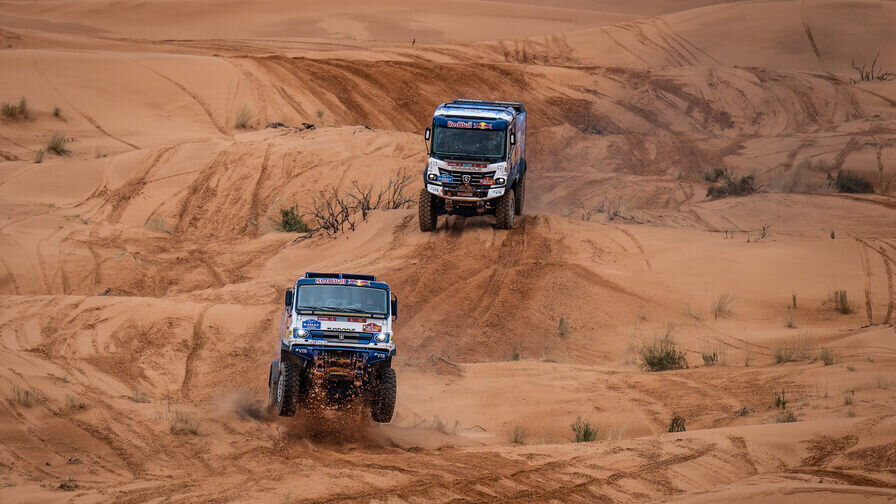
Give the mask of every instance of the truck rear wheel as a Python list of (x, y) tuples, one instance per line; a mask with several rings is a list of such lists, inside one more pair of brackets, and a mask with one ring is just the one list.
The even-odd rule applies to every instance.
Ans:
[(436, 197), (430, 193), (426, 188), (423, 188), (420, 194), (418, 205), (419, 227), (422, 232), (431, 232), (435, 230), (437, 225), (438, 209)]
[(513, 189), (508, 189), (503, 196), (499, 197), (496, 207), (496, 227), (499, 229), (512, 229), (514, 221), (515, 209), (515, 193)]
[(394, 369), (386, 368), (382, 373), (375, 398), (371, 403), (371, 415), (374, 421), (378, 423), (389, 423), (393, 416), (396, 399), (397, 387), (397, 379)]
[(279, 416), (290, 417), (294, 416), (301, 383), (301, 368), (296, 362), (282, 362), (280, 375), (276, 385), (277, 387), (274, 394), (274, 409)]
[(525, 185), (526, 179), (525, 174), (518, 182), (515, 189), (515, 215), (519, 216), (523, 214), (523, 210), (525, 195)]

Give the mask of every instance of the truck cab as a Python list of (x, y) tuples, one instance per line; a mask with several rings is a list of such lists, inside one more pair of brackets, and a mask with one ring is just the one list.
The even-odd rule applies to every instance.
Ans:
[(391, 362), (396, 350), (391, 322), (397, 317), (397, 300), (386, 283), (378, 281), (374, 275), (308, 272), (286, 291), (277, 352), (278, 358), (272, 362), (269, 378), (269, 408), (282, 416), (293, 416), (297, 408), (342, 405), (357, 399), (369, 407), (374, 420), (378, 422), (390, 422), (394, 408), (396, 389), (396, 378)]
[(495, 214), (497, 228), (512, 229), (514, 216), (522, 214), (525, 192), (526, 158), (526, 111), (522, 103), (458, 99), (451, 102), (441, 104), (434, 113), (432, 124), (425, 132), (429, 157), (424, 173), (424, 188), (421, 192), (419, 204), (419, 222), (421, 231), (434, 231), (440, 214), (474, 215)]

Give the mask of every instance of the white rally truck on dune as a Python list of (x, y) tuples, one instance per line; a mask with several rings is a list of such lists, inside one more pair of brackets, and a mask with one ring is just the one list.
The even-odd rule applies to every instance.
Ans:
[(391, 365), (396, 349), (393, 339), (392, 322), (397, 315), (397, 300), (386, 283), (377, 281), (373, 275), (309, 272), (286, 291), (276, 359), (271, 364), (269, 378), (269, 409), (281, 416), (293, 416), (297, 409), (312, 409), (322, 407), (339, 407), (357, 402), (368, 409), (374, 421), (384, 423), (391, 422), (396, 400), (396, 375)]
[(434, 231), (440, 214), (470, 215), (495, 214), (495, 226), (500, 229), (512, 229), (515, 215), (522, 215), (527, 165), (526, 158), (526, 110), (522, 103), (457, 99), (452, 102), (440, 105), (434, 113), (432, 126), (425, 131), (429, 157), (424, 173), (424, 186), (419, 199), (419, 226), (422, 231)]

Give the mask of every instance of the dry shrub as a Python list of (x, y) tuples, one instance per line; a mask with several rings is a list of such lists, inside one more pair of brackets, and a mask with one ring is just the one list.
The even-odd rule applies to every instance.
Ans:
[(525, 444), (528, 434), (526, 427), (519, 425), (515, 425), (510, 432), (509, 437), (511, 443), (516, 444)]
[(311, 230), (303, 220), (298, 205), (293, 205), (295, 206), (280, 209), (280, 220), (275, 227), (278, 231), (285, 232), (306, 233)]
[(248, 107), (244, 105), (240, 109), (235, 117), (234, 122), (234, 127), (240, 129), (245, 129), (249, 128), (253, 115), (251, 111)]
[(190, 435), (198, 435), (200, 426), (200, 422), (198, 418), (189, 415), (179, 410), (176, 410), (169, 415), (169, 433), (177, 435), (185, 434)]
[(825, 366), (833, 365), (835, 361), (835, 353), (831, 349), (823, 347), (820, 352), (819, 358)]
[(831, 303), (836, 311), (842, 314), (850, 314), (853, 312), (853, 308), (848, 296), (847, 291), (843, 290), (838, 290), (831, 294), (828, 302)]
[(872, 81), (876, 80), (881, 81), (890, 81), (896, 79), (896, 72), (889, 71), (885, 71), (881, 68), (875, 68), (879, 57), (879, 51), (873, 60), (870, 68), (867, 67), (867, 63), (864, 62), (860, 68), (853, 58), (851, 62), (851, 69), (856, 70), (859, 76), (858, 81), (851, 78), (852, 82), (864, 81)]
[(754, 175), (738, 177), (733, 174), (726, 168), (719, 168), (709, 172), (703, 177), (707, 180), (718, 184), (708, 188), (706, 195), (711, 199), (717, 199), (729, 196), (743, 196), (752, 194), (760, 190), (761, 186), (757, 185)]
[(55, 132), (49, 140), (46, 146), (46, 152), (52, 152), (58, 155), (63, 156), (68, 155), (70, 152), (66, 145), (66, 140), (64, 136), (59, 132)]
[(676, 414), (671, 420), (670, 425), (668, 432), (672, 433), (677, 432), (685, 432), (686, 430), (684, 417)]
[(642, 346), (639, 352), (641, 359), (641, 365), (644, 369), (653, 372), (688, 368), (688, 364), (684, 353), (678, 349), (676, 344), (671, 335), (673, 325), (670, 324), (667, 328), (666, 334), (660, 337), (655, 337), (653, 341)]
[(735, 298), (728, 292), (722, 292), (714, 299), (711, 306), (711, 310), (715, 319), (731, 313), (731, 307)]
[(5, 102), (0, 105), (0, 114), (4, 118), (12, 120), (27, 120), (31, 119), (31, 113), (26, 98), (21, 97), (18, 104)]
[(578, 417), (570, 426), (574, 435), (573, 442), (579, 443), (582, 442), (591, 442), (596, 440), (598, 433), (597, 428), (591, 424), (590, 420), (584, 420), (580, 417)]
[(776, 364), (791, 362), (808, 359), (811, 353), (808, 342), (808, 332), (803, 330), (798, 337), (793, 338), (787, 343), (781, 346), (776, 346), (772, 348), (773, 355)]
[(15, 385), (12, 390), (12, 395), (10, 399), (16, 404), (25, 407), (30, 407), (34, 404), (35, 398), (34, 393), (29, 390), (23, 389)]

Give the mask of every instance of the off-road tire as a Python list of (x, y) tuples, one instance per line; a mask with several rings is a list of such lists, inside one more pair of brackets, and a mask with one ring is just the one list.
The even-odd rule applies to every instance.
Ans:
[(515, 200), (515, 215), (519, 216), (523, 214), (523, 210), (525, 195), (525, 187), (526, 179), (525, 175), (520, 178), (516, 185), (515, 192), (516, 197)]
[(514, 221), (515, 209), (515, 193), (513, 189), (508, 189), (503, 196), (499, 197), (496, 207), (496, 227), (499, 229), (512, 229)]
[[(272, 414), (276, 412), (276, 403), (277, 379), (279, 379), (279, 361), (274, 361), (271, 365), (271, 371), (270, 369), (268, 380), (269, 394), (267, 406), (267, 413)], [(276, 379), (275, 376), (275, 367), (276, 369)]]
[(301, 384), (301, 368), (296, 362), (281, 362), (281, 373), (278, 380), (275, 395), (275, 410), (279, 416), (288, 417), (294, 416), (296, 410), (297, 400)]
[(394, 369), (387, 368), (382, 371), (375, 397), (371, 403), (371, 415), (374, 421), (378, 423), (389, 423), (393, 416), (396, 399), (397, 385), (397, 379)]
[(436, 197), (429, 193), (427, 189), (423, 188), (420, 194), (418, 205), (419, 227), (422, 232), (431, 232), (435, 230), (437, 225), (438, 209)]

